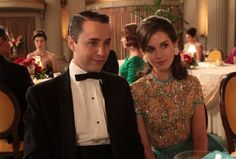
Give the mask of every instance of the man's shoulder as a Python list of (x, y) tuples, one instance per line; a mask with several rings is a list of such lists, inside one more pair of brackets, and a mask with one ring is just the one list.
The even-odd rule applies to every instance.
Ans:
[(102, 71), (103, 74), (106, 79), (113, 81), (126, 81), (126, 79), (121, 76), (111, 73), (104, 71)]
[(27, 67), (17, 64), (11, 62), (7, 62), (5, 63), (1, 66), (5, 68), (4, 69), (12, 70), (13, 72), (26, 71), (27, 69)]

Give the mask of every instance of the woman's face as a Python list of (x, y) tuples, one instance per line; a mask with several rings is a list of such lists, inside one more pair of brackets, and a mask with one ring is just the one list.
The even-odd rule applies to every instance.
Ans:
[(43, 50), (41, 49), (45, 49), (46, 42), (44, 38), (45, 37), (36, 37), (34, 41), (34, 42), (36, 49)]
[(189, 43), (193, 42), (193, 38), (194, 39), (191, 35), (187, 34), (185, 34), (185, 38), (187, 43), (189, 42)]
[(149, 40), (147, 48), (144, 53), (148, 61), (153, 67), (154, 70), (156, 74), (161, 74), (163, 73), (169, 75), (174, 58), (174, 50), (177, 45), (177, 42), (173, 43), (167, 34), (161, 31), (157, 31), (159, 32), (154, 33)]

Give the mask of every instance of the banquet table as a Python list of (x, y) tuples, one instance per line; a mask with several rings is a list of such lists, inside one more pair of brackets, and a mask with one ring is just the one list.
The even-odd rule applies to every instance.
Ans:
[(220, 106), (219, 108), (220, 102), (220, 98), (219, 89), (221, 80), (223, 79), (225, 75), (231, 72), (236, 72), (236, 65), (223, 64), (219, 65), (220, 64), (202, 62), (197, 64), (199, 65), (195, 68), (190, 70), (190, 73), (198, 78), (202, 87), (204, 98), (205, 104), (207, 109), (208, 117), (208, 128), (207, 130), (208, 132), (216, 134), (224, 139), (225, 139), (225, 134), (220, 114)]

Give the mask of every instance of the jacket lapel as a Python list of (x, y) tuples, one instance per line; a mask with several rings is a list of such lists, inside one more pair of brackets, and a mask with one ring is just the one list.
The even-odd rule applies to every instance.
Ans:
[(61, 133), (61, 144), (62, 154), (61, 158), (64, 159), (68, 159), (68, 158), (72, 159), (76, 159), (76, 137), (74, 120), (73, 107), (72, 96), (70, 83), (69, 70), (67, 70), (61, 77), (60, 90), (59, 94), (60, 114), (60, 123), (61, 129), (60, 127)]
[(112, 94), (112, 88), (111, 90), (112, 86), (109, 84), (109, 80), (106, 74), (107, 73), (102, 73), (104, 74), (102, 80), (101, 86), (102, 88), (102, 92), (104, 97), (105, 103), (105, 107), (107, 118), (107, 124), (108, 132), (110, 137), (110, 141), (111, 139), (113, 134), (112, 131), (113, 128), (112, 127), (114, 124), (113, 120), (116, 114), (112, 112), (114, 112), (114, 107), (113, 109), (114, 104), (112, 98), (113, 97)]

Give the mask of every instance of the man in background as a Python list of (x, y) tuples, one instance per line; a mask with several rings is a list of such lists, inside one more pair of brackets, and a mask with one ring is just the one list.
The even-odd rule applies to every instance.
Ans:
[(23, 140), (24, 134), (24, 129), (23, 122), (22, 118), (24, 113), (26, 112), (27, 106), (25, 98), (26, 92), (29, 86), (33, 85), (32, 79), (31, 78), (26, 67), (12, 63), (9, 61), (10, 55), (9, 35), (7, 30), (4, 26), (0, 26), (0, 83), (12, 91), (18, 100), (19, 104), (20, 104), (21, 114), (21, 120), (19, 124), (19, 135), (21, 140)]
[(69, 69), (63, 74), (51, 80), (41, 83), (30, 88), (27, 94), (27, 99), (29, 106), (24, 117), (25, 127), (25, 159), (144, 159), (143, 149), (137, 128), (136, 117), (129, 85), (125, 79), (116, 75), (101, 71), (110, 51), (111, 33), (111, 28), (108, 16), (90, 11), (84, 11), (72, 17), (68, 30), (68, 44), (73, 53), (73, 58), (69, 65)]

